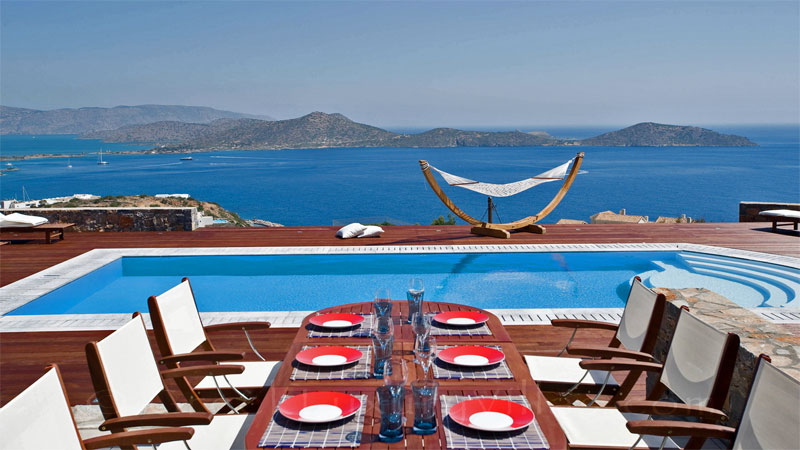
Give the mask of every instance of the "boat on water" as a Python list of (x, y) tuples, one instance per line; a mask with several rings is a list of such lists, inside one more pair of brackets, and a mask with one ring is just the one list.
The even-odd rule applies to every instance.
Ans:
[(71, 158), (68, 158), (68, 163), (67, 168), (72, 168), (73, 166), (71, 164)]
[(185, 161), (193, 160), (194, 159), (190, 156), (186, 157), (181, 157), (180, 160)]
[(106, 165), (110, 164), (108, 162), (103, 160), (103, 152), (102, 147), (99, 152), (99, 159), (97, 163), (99, 165)]

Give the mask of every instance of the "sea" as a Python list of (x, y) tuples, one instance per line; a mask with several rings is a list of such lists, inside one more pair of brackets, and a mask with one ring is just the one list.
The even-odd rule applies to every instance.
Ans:
[[(540, 223), (553, 223), (562, 218), (589, 220), (590, 216), (601, 211), (626, 209), (628, 214), (647, 215), (652, 222), (659, 216), (687, 216), (708, 222), (738, 222), (738, 206), (741, 201), (800, 202), (800, 125), (710, 127), (720, 132), (748, 136), (759, 147), (621, 147), (405, 148), (348, 148), (238, 151), (180, 154), (150, 154), (118, 155), (111, 152), (150, 149), (152, 145), (113, 144), (79, 139), (74, 135), (0, 135), (0, 156), (14, 156), (43, 153), (73, 154), (69, 158), (47, 158), (11, 161), (17, 171), (4, 171), (0, 179), (0, 199), (37, 199), (84, 193), (99, 195), (124, 195), (185, 193), (199, 200), (215, 202), (247, 219), (258, 218), (286, 225), (335, 225), (357, 221), (366, 223), (427, 224), (449, 212), (426, 183), (418, 162), (423, 159), (441, 170), (475, 180), (502, 184), (534, 176), (573, 158), (578, 151), (586, 153), (580, 173), (560, 205)], [(535, 214), (548, 204), (562, 183), (552, 181), (511, 197), (493, 199), (497, 208), (494, 222), (507, 222)], [(481, 194), (450, 186), (438, 179), (454, 203), (473, 217), (485, 218), (488, 200)], [(545, 129), (557, 137), (583, 138), (614, 130), (594, 127)], [(108, 165), (97, 165), (100, 148)], [(192, 156), (191, 162), (179, 159), (184, 156)]]

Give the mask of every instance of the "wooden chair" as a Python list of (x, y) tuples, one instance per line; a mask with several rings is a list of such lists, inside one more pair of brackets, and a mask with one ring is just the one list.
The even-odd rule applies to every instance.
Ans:
[[(234, 365), (202, 365), (185, 368), (170, 369), (159, 372), (141, 315), (137, 315), (129, 322), (99, 342), (90, 342), (85, 348), (92, 380), (99, 404), (106, 420), (100, 425), (100, 430), (115, 433), (123, 432), (132, 427), (153, 426), (190, 426), (195, 434), (187, 442), (192, 449), (224, 449), (244, 447), (244, 436), (254, 415), (244, 414), (212, 415), (203, 404), (204, 412), (181, 412), (170, 393), (165, 388), (162, 377), (175, 379), (190, 376), (217, 376), (241, 373), (245, 368)], [(141, 414), (156, 396), (161, 400), (168, 412), (160, 414)], [(186, 449), (185, 443), (163, 443), (158, 449)]]
[(627, 427), (632, 433), (662, 436), (682, 436), (725, 439), (733, 442), (730, 448), (737, 450), (774, 449), (800, 449), (800, 382), (772, 365), (763, 354), (758, 361), (756, 371), (741, 421), (737, 429), (713, 424), (687, 422), (667, 420), (628, 421)]
[[(270, 327), (269, 322), (242, 322), (203, 326), (189, 280), (185, 277), (180, 284), (158, 296), (151, 296), (148, 300), (150, 316), (157, 343), (162, 356), (159, 363), (171, 368), (179, 368), (183, 362), (206, 361), (215, 364), (234, 364), (244, 367), (244, 372), (239, 374), (203, 378), (198, 384), (194, 384), (184, 377), (174, 379), (184, 396), (197, 411), (206, 411), (201, 400), (219, 396), (231, 410), (238, 406), (232, 403), (253, 403), (262, 398), (271, 384), (280, 366), (281, 361), (266, 361), (253, 345), (247, 329), (266, 329)], [(243, 330), (251, 349), (262, 361), (243, 361), (245, 354), (241, 352), (218, 351), (212, 344), (206, 331)]]
[[(562, 398), (574, 392), (585, 392), (596, 393), (590, 404), (594, 403), (603, 392), (615, 394), (607, 405), (612, 405), (627, 396), (642, 373), (642, 370), (631, 370), (621, 385), (612, 377), (610, 372), (583, 369), (580, 365), (582, 358), (560, 356), (566, 351), (571, 356), (579, 356), (595, 358), (628, 358), (643, 361), (653, 361), (652, 356), (666, 303), (665, 295), (656, 293), (644, 286), (639, 277), (635, 277), (631, 286), (625, 308), (619, 325), (604, 322), (568, 319), (554, 319), (552, 325), (558, 327), (569, 327), (574, 329), (569, 341), (557, 356), (524, 355), (532, 377), (543, 391), (563, 392)], [(584, 346), (570, 345), (579, 329), (598, 329), (615, 331), (615, 335), (606, 346)]]
[[(719, 331), (682, 309), (675, 330), (664, 364), (627, 359), (589, 360), (579, 363), (583, 368), (609, 371), (620, 370), (642, 370), (659, 374), (645, 400), (627, 400), (619, 402), (616, 408), (562, 407), (551, 407), (572, 448), (601, 447), (615, 448), (654, 447), (678, 448), (676, 444), (666, 436), (662, 438), (632, 434), (626, 426), (629, 421), (649, 420), (652, 415), (674, 415), (695, 417), (705, 421), (718, 421), (727, 417), (721, 410), (728, 392), (739, 347), (738, 335)], [(660, 401), (661, 396), (668, 390), (676, 395), (683, 403)], [(695, 437), (690, 440), (686, 447), (692, 449), (701, 447), (706, 437)]]
[(125, 448), (131, 448), (136, 445), (151, 445), (177, 441), (182, 445), (182, 441), (191, 439), (194, 433), (193, 429), (185, 427), (168, 427), (117, 433), (82, 440), (79, 433), (72, 413), (64, 384), (57, 366), (51, 364), (43, 376), (0, 409), (0, 434), (2, 441), (1, 448), (19, 450), (37, 450), (51, 448), (57, 448), (67, 450), (87, 450), (117, 446)]

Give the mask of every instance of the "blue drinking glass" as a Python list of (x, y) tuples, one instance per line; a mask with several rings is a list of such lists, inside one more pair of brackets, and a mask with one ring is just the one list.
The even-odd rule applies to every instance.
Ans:
[(391, 294), (389, 289), (379, 289), (376, 293), (374, 298), (373, 307), (377, 320), (390, 320), (392, 309)]
[(414, 419), (413, 430), (416, 434), (425, 435), (435, 433), (437, 428), (435, 409), (438, 387), (439, 383), (435, 381), (422, 379), (424, 380), (416, 380), (411, 383), (414, 408)]
[(412, 278), (409, 283), (409, 287), (407, 293), (407, 298), (409, 311), (408, 316), (407, 323), (411, 323), (413, 315), (416, 313), (421, 313), (424, 294), (424, 285), (422, 279), (418, 278)]
[(390, 443), (399, 441), (403, 439), (403, 406), (404, 388), (401, 386), (381, 386), (377, 388), (377, 392), (381, 417), (379, 436), (379, 441)]
[(371, 334), (373, 349), (374, 360), (373, 361), (373, 376), (376, 378), (383, 378), (384, 367), (385, 363), (392, 355), (394, 337), (392, 331), (382, 333), (378, 330), (374, 330)]

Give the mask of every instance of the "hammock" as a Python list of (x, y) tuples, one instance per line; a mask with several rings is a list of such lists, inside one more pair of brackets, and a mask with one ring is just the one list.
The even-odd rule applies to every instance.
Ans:
[(504, 184), (496, 184), (480, 182), (451, 174), (438, 169), (432, 166), (427, 165), (432, 169), (439, 173), (450, 186), (455, 186), (467, 189), (493, 197), (505, 197), (514, 195), (543, 183), (564, 179), (567, 173), (568, 166), (575, 160), (573, 158), (561, 165), (536, 176), (515, 182)]

